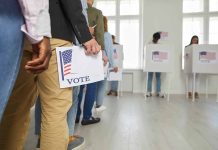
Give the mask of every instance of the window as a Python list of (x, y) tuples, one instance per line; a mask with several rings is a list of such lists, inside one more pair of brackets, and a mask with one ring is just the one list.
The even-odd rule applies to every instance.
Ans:
[(101, 1), (96, 1), (96, 8), (97, 8), (101, 10), (102, 10), (103, 14), (106, 16), (114, 16), (116, 13), (116, 1), (114, 0), (105, 0)]
[(203, 10), (203, 0), (183, 0), (183, 12), (185, 13), (198, 12), (202, 12)]
[[(138, 59), (134, 59), (139, 57), (139, 54), (137, 50), (139, 49), (139, 43), (138, 45), (139, 37), (139, 21), (137, 20), (121, 20), (120, 23), (120, 43), (122, 43), (125, 51), (124, 56), (125, 60), (124, 59), (124, 64), (123, 64), (125, 68), (135, 68), (135, 67), (140, 65)], [(126, 59), (128, 61), (125, 61)]]
[(120, 15), (138, 15), (139, 13), (139, 0), (120, 0)]
[(218, 17), (211, 17), (209, 21), (209, 44), (218, 44)]
[(193, 35), (197, 35), (199, 38), (199, 43), (202, 44), (218, 44), (218, 0), (183, 0), (183, 48), (190, 43), (190, 40)]
[(212, 11), (218, 11), (218, 0), (209, 0), (209, 10)]
[(143, 49), (142, 42), (138, 39), (141, 39), (143, 33), (140, 32), (141, 25), (139, 24), (142, 24), (142, 10), (141, 6), (143, 0), (95, 0), (95, 7), (103, 11), (103, 15), (107, 16), (108, 20), (108, 31), (112, 34), (116, 36), (116, 41), (123, 45), (124, 55), (124, 69), (140, 69), (142, 65), (141, 64), (141, 55), (143, 51)]
[(190, 43), (190, 40), (193, 35), (197, 35), (199, 38), (199, 43), (203, 43), (203, 18), (201, 17), (198, 17), (194, 18), (184, 18), (183, 21), (183, 47), (184, 47)]

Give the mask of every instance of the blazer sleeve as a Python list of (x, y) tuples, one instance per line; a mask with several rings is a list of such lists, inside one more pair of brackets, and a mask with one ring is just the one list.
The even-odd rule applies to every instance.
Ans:
[(91, 33), (89, 31), (85, 17), (82, 12), (82, 8), (81, 1), (79, 0), (60, 0), (62, 6), (65, 14), (66, 16), (69, 20), (73, 28), (75, 34), (77, 38), (80, 43), (81, 44), (82, 44), (92, 39)]

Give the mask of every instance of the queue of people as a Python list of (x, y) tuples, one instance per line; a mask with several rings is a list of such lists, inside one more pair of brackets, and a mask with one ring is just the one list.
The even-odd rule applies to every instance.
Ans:
[[(107, 18), (103, 16), (102, 11), (92, 6), (95, 0), (59, 0), (55, 1), (51, 0), (40, 0), (36, 1), (20, 0), (7, 0), (5, 3), (0, 5), (0, 10), (5, 16), (2, 25), (2, 29), (6, 28), (11, 32), (3, 32), (1, 28), (1, 40), (6, 39), (2, 42), (8, 50), (0, 50), (0, 53), (4, 52), (5, 57), (0, 60), (2, 64), (9, 64), (6, 68), (4, 65), (0, 67), (1, 77), (5, 76), (4, 80), (0, 80), (3, 86), (0, 87), (1, 96), (0, 107), (0, 149), (7, 150), (22, 150), (25, 142), (30, 122), (30, 110), (35, 104), (35, 134), (38, 135), (38, 142), (36, 148), (43, 150), (69, 150), (74, 149), (83, 145), (85, 140), (84, 138), (76, 134), (74, 130), (75, 124), (81, 122), (82, 125), (88, 125), (100, 122), (101, 118), (93, 116), (92, 112), (93, 106), (98, 112), (107, 109), (103, 104), (106, 90), (106, 77), (104, 80), (89, 84), (71, 88), (60, 88), (59, 86), (56, 53), (55, 51), (56, 47), (65, 47), (79, 44), (83, 46), (87, 55), (96, 55), (102, 49), (102, 62), (105, 67), (108, 62), (110, 68), (113, 68), (114, 73), (118, 71), (118, 67), (113, 59), (113, 44), (119, 44), (115, 42), (115, 37), (108, 32), (108, 23)], [(157, 84), (156, 96), (164, 98), (164, 94), (161, 91), (161, 73), (155, 72)], [(107, 95), (118, 95), (118, 81), (110, 81), (110, 89)], [(147, 97), (152, 97), (152, 79), (154, 73), (149, 72), (148, 82)], [(157, 44), (161, 34), (157, 32), (153, 36), (152, 44)], [(198, 37), (193, 37), (190, 44), (198, 44)], [(194, 97), (199, 98), (198, 93), (196, 92)], [(84, 100), (83, 108), (81, 109), (82, 100)], [(12, 42), (15, 40), (17, 41), (13, 46)], [(189, 91), (190, 99), (193, 95)]]

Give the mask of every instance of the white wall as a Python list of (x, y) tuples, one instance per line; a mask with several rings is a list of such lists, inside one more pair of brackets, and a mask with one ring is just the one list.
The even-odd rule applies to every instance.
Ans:
[[(169, 37), (161, 43), (167, 43), (175, 45), (175, 65), (174, 72), (172, 75), (172, 81), (171, 92), (174, 94), (185, 94), (185, 77), (183, 71), (181, 70), (182, 48), (182, 0), (143, 0), (143, 25), (144, 29), (143, 36), (144, 45), (149, 42), (152, 38), (153, 33), (159, 31), (164, 31), (169, 33)], [(124, 74), (123, 89), (125, 91), (130, 91), (130, 86), (133, 86), (133, 92), (137, 93), (141, 93), (145, 91), (145, 83), (146, 73), (143, 73), (142, 70), (127, 70), (124, 72), (132, 72), (133, 76), (133, 84), (130, 78), (131, 74)], [(215, 93), (217, 88), (216, 81), (217, 81), (215, 77), (211, 77), (209, 80), (209, 93)], [(205, 76), (201, 77), (201, 82), (199, 88), (200, 93), (204, 93), (205, 81)], [(165, 91), (166, 87), (166, 75), (162, 74), (162, 91)]]

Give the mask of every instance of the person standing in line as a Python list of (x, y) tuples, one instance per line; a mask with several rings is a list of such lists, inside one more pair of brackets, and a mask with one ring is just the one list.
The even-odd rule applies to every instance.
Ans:
[[(92, 32), (94, 37), (100, 45), (103, 51), (104, 49), (104, 29), (103, 16), (101, 10), (97, 9), (93, 7), (94, 0), (87, 0), (88, 7), (87, 12), (88, 16), (88, 20), (91, 32), (91, 34)], [(81, 123), (82, 125), (86, 125), (93, 124), (100, 122), (100, 118), (96, 117), (93, 117), (92, 113), (92, 109), (95, 101), (96, 95), (97, 83), (95, 82), (96, 83), (87, 84), (86, 87), (86, 91), (84, 100), (83, 113), (83, 117)], [(80, 87), (80, 92), (78, 97), (79, 99), (78, 108), (77, 112), (76, 123), (78, 123), (80, 119), (81, 111), (81, 104), (83, 96), (83, 90), (85, 86), (83, 85), (81, 86)], [(105, 62), (107, 61), (103, 56), (103, 61)]]
[[(25, 69), (28, 69), (28, 71), (33, 71), (28, 68), (31, 65), (35, 65), (34, 69), (38, 68), (38, 71), (41, 70), (41, 72), (47, 69), (48, 64), (50, 56), (50, 52), (48, 38), (44, 38), (50, 36), (50, 24), (49, 20), (42, 22), (49, 14), (45, 13), (46, 8), (43, 8), (41, 1), (37, 4), (41, 7), (32, 11), (33, 6), (34, 8), (34, 3), (30, 4), (31, 3), (25, 3), (24, 4), (25, 0), (9, 0), (0, 4), (0, 31), (1, 35), (0, 42), (1, 47), (0, 48), (0, 56), (5, 56), (0, 59), (1, 66), (0, 67), (0, 85), (1, 83), (0, 92), (0, 122), (1, 122), (4, 111), (8, 101), (9, 97), (14, 85), (19, 70), (21, 58), (22, 57), (24, 33), (28, 36), (28, 39), (36, 49), (35, 49), (33, 54), (35, 59), (26, 63)], [(41, 18), (37, 23), (33, 16)], [(39, 13), (40, 11), (45, 12), (40, 15)], [(34, 55), (39, 52), (42, 55)], [(26, 10), (29, 10), (28, 14)]]
[[(152, 86), (153, 74), (155, 74), (156, 78), (156, 96), (162, 98), (164, 98), (164, 94), (161, 93), (161, 73), (159, 72), (148, 72), (148, 79), (147, 88), (147, 92), (146, 97), (151, 97), (152, 95)], [(157, 32), (153, 34), (153, 39), (151, 43), (152, 44), (158, 44), (158, 42), (161, 36), (160, 37), (160, 32)]]
[[(192, 99), (193, 96), (191, 90), (192, 92), (193, 86), (193, 77), (191, 73), (190, 73), (186, 76), (188, 76), (188, 98), (191, 99)], [(185, 47), (195, 44), (197, 44), (199, 43), (199, 39), (197, 35), (196, 35), (192, 36), (192, 37), (189, 45), (188, 45)], [(196, 81), (195, 79), (196, 87), (197, 87), (196, 90), (198, 89), (199, 81), (199, 74), (196, 74)], [(199, 95), (197, 91), (195, 91), (194, 95), (197, 100), (199, 97)]]
[[(77, 135), (76, 135), (74, 130), (75, 128), (75, 122), (77, 110), (78, 104), (78, 96), (80, 88), (80, 86), (75, 86), (77, 87), (73, 87), (73, 103), (69, 110), (67, 114), (67, 120), (69, 131), (69, 139), (68, 150), (74, 149), (77, 148), (82, 148), (83, 144), (84, 146), (85, 141), (84, 137)], [(41, 121), (41, 109), (40, 100), (38, 99), (35, 106), (35, 134), (39, 136), (38, 141), (36, 147), (36, 148), (40, 148), (40, 139)], [(88, 6), (87, 5), (87, 0), (81, 0), (82, 7), (83, 9), (83, 13), (86, 18), (87, 23), (88, 23), (87, 12), (86, 10)], [(80, 44), (79, 43), (77, 39), (76, 41), (76, 45)]]
[[(56, 1), (50, 0), (48, 6), (48, 1), (43, 0), (41, 3), (37, 2), (33, 8), (34, 11), (36, 7), (42, 8), (46, 8), (47, 12), (49, 7), (50, 17), (45, 20), (39, 20), (42, 18), (33, 18), (37, 21), (46, 21), (51, 19), (51, 27), (52, 39), (50, 40), (51, 44), (52, 54), (49, 66), (47, 70), (40, 74), (37, 73), (41, 71), (33, 65), (26, 68), (35, 74), (30, 74), (25, 71), (23, 67), (21, 67), (16, 83), (3, 117), (0, 127), (0, 147), (6, 150), (21, 150), (23, 147), (28, 129), (29, 123), (30, 108), (34, 105), (35, 100), (38, 95), (40, 95), (40, 99), (42, 111), (41, 115), (42, 119), (41, 127), (40, 146), (40, 150), (50, 150), (55, 149), (62, 150), (66, 150), (68, 146), (69, 138), (68, 128), (66, 119), (67, 113), (72, 103), (72, 88), (59, 89), (58, 76), (56, 52), (55, 51), (56, 47), (69, 46), (74, 42), (75, 44), (75, 35), (81, 44), (83, 44), (86, 50), (85, 54), (97, 54), (101, 48), (96, 41), (92, 37), (90, 33), (83, 14), (82, 13), (82, 8), (80, 0), (59, 0), (58, 3)], [(32, 60), (32, 48), (29, 42), (25, 41), (24, 55), (21, 66), (25, 65), (27, 61)], [(33, 1), (25, 1), (25, 4), (29, 3), (33, 5)], [(37, 55), (33, 57), (33, 59), (42, 53), (37, 53)], [(28, 14), (30, 10), (26, 9)], [(40, 10), (40, 14), (44, 13)], [(38, 48), (33, 47), (33, 50)]]
[[(116, 66), (115, 65), (113, 58), (113, 46), (112, 37), (110, 33), (108, 31), (108, 21), (106, 17), (104, 16), (103, 15), (104, 27), (104, 44), (105, 48), (104, 53), (105, 57), (109, 60), (109, 68), (113, 68), (113, 71), (116, 72), (118, 71), (118, 67)], [(106, 108), (103, 104), (106, 88), (106, 84), (107, 80), (106, 77), (104, 80), (100, 81), (97, 82), (97, 87), (96, 104), (96, 111), (99, 112), (104, 111)]]
[[(118, 96), (118, 81), (109, 81), (109, 83), (110, 87), (109, 85), (110, 89), (108, 93), (107, 94), (107, 95), (111, 95)], [(118, 45), (120, 44), (115, 41), (115, 37), (113, 34), (112, 37), (113, 44)]]

